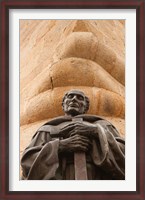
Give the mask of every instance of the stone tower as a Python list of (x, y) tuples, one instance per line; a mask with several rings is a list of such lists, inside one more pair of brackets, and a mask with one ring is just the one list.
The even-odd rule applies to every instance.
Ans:
[(99, 115), (111, 122), (118, 130), (122, 136), (124, 136), (125, 100), (125, 43), (125, 26), (123, 20), (20, 20), (20, 115), (20, 123), (21, 128), (20, 135), (20, 147), (21, 153), (26, 148), (37, 128), (53, 117), (64, 115), (61, 106), (63, 96), (65, 92), (73, 88), (82, 90), (90, 99), (90, 108), (87, 114), (92, 114)]

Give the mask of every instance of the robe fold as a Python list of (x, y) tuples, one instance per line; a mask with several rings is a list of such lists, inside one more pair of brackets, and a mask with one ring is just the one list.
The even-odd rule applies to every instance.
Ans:
[[(72, 153), (58, 154), (59, 145), (59, 141), (63, 138), (59, 136), (60, 127), (61, 128), (73, 122), (71, 117), (66, 116), (62, 116), (54, 119), (46, 123), (41, 127), (37, 130), (33, 137), (29, 146), (24, 150), (21, 161), (22, 171), (22, 179), (25, 180), (74, 180), (75, 175), (74, 166), (74, 154)], [(100, 117), (92, 115), (85, 115), (78, 115), (75, 117), (84, 118), (82, 123), (90, 125), (88, 124), (90, 123), (97, 127), (97, 139), (92, 139), (92, 148), (86, 154), (86, 163), (88, 178), (90, 180), (125, 180), (125, 142), (123, 138), (121, 138), (116, 128), (109, 122)]]

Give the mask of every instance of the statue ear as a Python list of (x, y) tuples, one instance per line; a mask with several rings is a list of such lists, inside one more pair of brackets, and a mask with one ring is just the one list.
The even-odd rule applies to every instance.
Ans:
[(65, 94), (62, 100), (62, 107), (64, 111), (64, 101), (66, 97), (66, 94)]
[(85, 111), (86, 113), (89, 109), (89, 106), (90, 102), (88, 97), (85, 96), (86, 104)]
[(64, 102), (62, 102), (62, 108), (64, 111)]

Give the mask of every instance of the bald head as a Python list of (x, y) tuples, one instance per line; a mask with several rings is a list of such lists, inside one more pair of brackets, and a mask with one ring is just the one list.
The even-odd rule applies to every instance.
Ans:
[(78, 90), (71, 90), (69, 91), (65, 94), (63, 98), (62, 105), (64, 111), (66, 115), (75, 116), (81, 114), (83, 114), (87, 112), (89, 108), (89, 100), (82, 91)]

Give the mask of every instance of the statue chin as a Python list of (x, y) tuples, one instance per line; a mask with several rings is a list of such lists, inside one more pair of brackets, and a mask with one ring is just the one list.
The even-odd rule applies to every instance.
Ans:
[(75, 116), (83, 113), (79, 111), (78, 108), (72, 108), (68, 110), (67, 113), (68, 115)]

